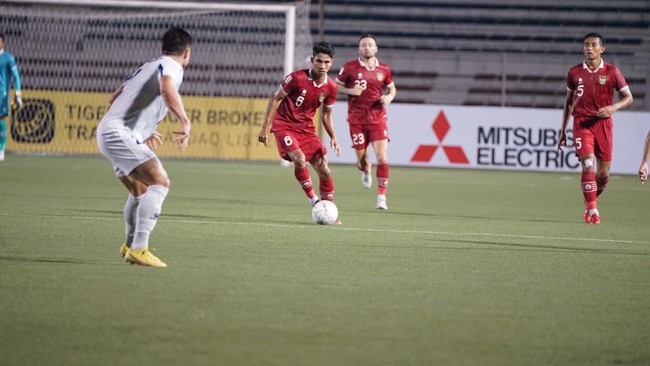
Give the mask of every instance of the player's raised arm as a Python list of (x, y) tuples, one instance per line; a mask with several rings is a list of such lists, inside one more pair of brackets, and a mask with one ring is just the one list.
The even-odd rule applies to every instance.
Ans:
[(275, 94), (270, 98), (266, 108), (265, 117), (258, 137), (258, 141), (262, 143), (266, 146), (268, 145), (270, 131), (273, 124), (273, 119), (281, 102), (288, 94), (280, 87), (279, 87)]
[(176, 135), (174, 141), (178, 143), (180, 150), (184, 150), (187, 146), (190, 134), (190, 122), (186, 114), (180, 95), (176, 89), (172, 76), (162, 75), (160, 83), (160, 91), (164, 102), (172, 113), (178, 120), (180, 124), (180, 130), (172, 132)]

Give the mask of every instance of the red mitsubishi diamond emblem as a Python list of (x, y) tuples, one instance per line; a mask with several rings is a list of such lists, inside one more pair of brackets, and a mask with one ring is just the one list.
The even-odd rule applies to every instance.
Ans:
[(443, 141), (451, 127), (442, 109), (432, 124), (432, 129), (441, 145), (420, 145), (412, 157), (411, 162), (429, 163), (440, 146), (451, 164), (470, 164), (461, 146), (453, 146), (443, 145)]

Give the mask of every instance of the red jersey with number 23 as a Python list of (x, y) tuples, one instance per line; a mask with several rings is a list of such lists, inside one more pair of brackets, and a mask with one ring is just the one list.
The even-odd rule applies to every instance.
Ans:
[(383, 88), (393, 84), (393, 80), (392, 73), (388, 65), (382, 64), (377, 60), (377, 65), (371, 68), (362, 63), (360, 59), (345, 63), (337, 76), (337, 82), (350, 89), (356, 85), (361, 85), (364, 89), (360, 96), (348, 95), (348, 122), (351, 124), (376, 124), (386, 120), (386, 110), (384, 104), (380, 102), (383, 94)]
[(612, 104), (614, 96), (614, 90), (619, 91), (627, 87), (627, 83), (623, 76), (617, 67), (602, 60), (600, 64), (595, 70), (589, 69), (585, 62), (569, 69), (567, 80), (567, 88), (573, 91), (573, 108), (572, 115), (576, 118), (583, 118), (596, 117), (599, 109)]
[(310, 69), (295, 71), (285, 77), (280, 86), (287, 95), (282, 101), (273, 119), (272, 132), (285, 130), (289, 130), (303, 132), (315, 132), (315, 128), (313, 120), (316, 111), (323, 103), (327, 106), (332, 106), (335, 102), (337, 94), (337, 85), (330, 77), (326, 77), (326, 80), (319, 84), (310, 77)]

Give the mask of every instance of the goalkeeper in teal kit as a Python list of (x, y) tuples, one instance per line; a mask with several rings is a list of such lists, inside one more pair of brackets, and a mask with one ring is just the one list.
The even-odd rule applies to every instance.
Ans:
[(4, 49), (5, 45), (5, 38), (4, 34), (0, 33), (0, 161), (4, 160), (5, 156), (5, 151), (7, 136), (7, 126), (5, 120), (10, 114), (10, 96), (9, 94), (11, 77), (13, 81), (15, 93), (15, 102), (18, 108), (22, 106), (21, 91), (21, 84), (19, 72), (13, 55), (9, 53)]

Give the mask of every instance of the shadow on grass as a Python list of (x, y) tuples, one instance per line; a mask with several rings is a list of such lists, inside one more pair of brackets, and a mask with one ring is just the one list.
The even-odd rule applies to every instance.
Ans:
[(102, 261), (102, 260), (74, 259), (76, 258), (40, 258), (20, 256), (8, 256), (4, 255), (0, 257), (0, 261), (3, 261), (19, 263), (47, 264), (73, 264), (96, 265), (119, 265), (123, 266), (124, 263), (106, 260)]
[[(471, 247), (432, 247), (432, 249), (453, 250), (477, 250), (506, 251), (515, 248), (521, 251), (535, 251), (558, 252), (591, 253), (594, 254), (608, 254), (627, 255), (650, 256), (650, 253), (637, 252), (613, 249), (605, 248), (584, 248), (567, 246), (551, 245), (527, 244), (501, 242), (478, 240), (468, 240), (444, 239), (436, 238), (436, 241), (450, 243), (475, 244), (475, 245), (494, 246), (492, 247), (481, 248)], [(496, 246), (501, 246), (506, 248), (496, 248)]]
[[(313, 225), (309, 216), (305, 219), (297, 220), (292, 220), (285, 218), (271, 219), (266, 216), (262, 222), (259, 218), (251, 217), (230, 216), (228, 217), (220, 216), (198, 215), (179, 214), (169, 213), (163, 213), (160, 218), (164, 219), (201, 220), (196, 223), (229, 223), (241, 225), (256, 224), (263, 224), (289, 226), (309, 226)], [(114, 210), (76, 210), (74, 212), (85, 213), (84, 217), (88, 219), (97, 219), (101, 220), (110, 219), (121, 219), (123, 216), (123, 212)], [(68, 214), (48, 215), (43, 215), (44, 217), (70, 218), (78, 218), (80, 215)], [(89, 217), (87, 213), (100, 213), (104, 215), (95, 217)], [(223, 215), (227, 215), (232, 212), (222, 212)], [(30, 215), (33, 216), (40, 216), (38, 215)]]
[[(566, 220), (554, 219), (527, 219), (519, 217), (479, 216), (481, 215), (455, 215), (447, 214), (425, 213), (410, 212), (390, 210), (388, 211), (381, 211), (376, 209), (374, 210), (346, 210), (346, 212), (354, 212), (362, 214), (366, 214), (370, 212), (385, 215), (423, 217), (445, 219), (466, 219), (479, 220), (502, 221), (536, 222), (541, 223), (555, 223), (572, 224), (573, 222), (567, 222)], [(578, 217), (578, 220), (574, 222), (578, 223), (582, 224), (582, 217)]]

